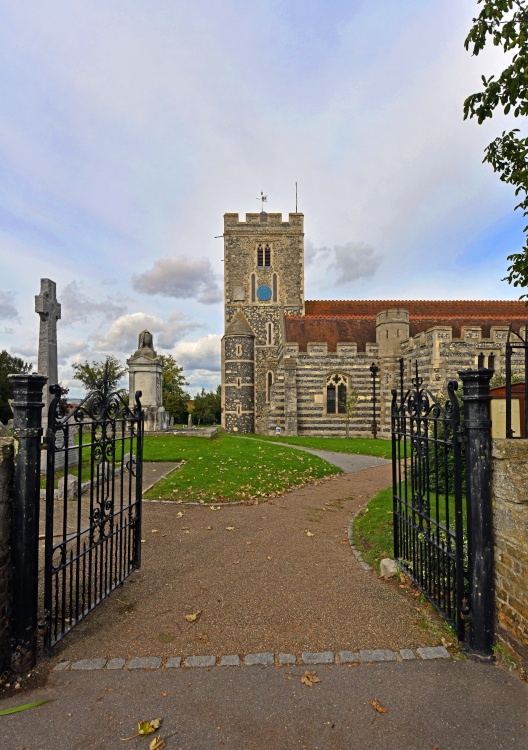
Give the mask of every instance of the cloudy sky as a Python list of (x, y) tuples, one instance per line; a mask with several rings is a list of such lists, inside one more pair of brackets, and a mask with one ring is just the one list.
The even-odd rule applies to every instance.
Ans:
[(522, 217), (514, 214), (515, 197), (481, 161), (484, 146), (509, 123), (501, 117), (484, 126), (462, 120), (463, 98), (480, 87), (480, 77), (505, 64), (498, 50), (472, 59), (462, 45), (478, 6), (473, 0), (259, 0), (32, 0), (0, 0), (0, 348), (34, 362), (39, 328), (33, 302), (43, 276), (56, 281), (63, 314), (59, 327), (60, 376), (74, 398), (82, 393), (70, 370), (73, 361), (116, 355), (122, 362), (136, 349), (138, 331), (150, 329), (159, 353), (173, 353), (186, 372), (190, 393), (219, 384), (219, 345), (223, 321), (221, 298), (223, 213), (258, 211), (260, 190), (268, 195), (268, 211), (287, 213), (295, 209), (295, 181), (299, 187), (299, 210), (306, 214), (306, 299), (517, 298), (516, 291), (500, 280), (506, 272), (506, 255), (522, 247)]

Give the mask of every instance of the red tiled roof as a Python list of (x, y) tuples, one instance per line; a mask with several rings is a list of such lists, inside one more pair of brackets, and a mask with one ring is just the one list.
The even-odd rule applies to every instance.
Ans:
[(444, 300), (440, 301), (424, 300), (331, 300), (325, 301), (316, 300), (305, 302), (305, 316), (341, 316), (352, 317), (361, 316), (374, 317), (381, 311), (391, 309), (404, 309), (408, 311), (411, 317), (422, 317), (430, 319), (442, 319), (455, 317), (464, 318), (476, 317), (489, 320), (499, 317), (511, 320), (519, 318), (524, 320), (528, 318), (528, 307), (521, 301), (487, 300)]
[(365, 343), (376, 343), (376, 314), (386, 309), (406, 309), (410, 315), (410, 337), (437, 325), (452, 326), (454, 338), (461, 337), (462, 326), (480, 326), (484, 338), (490, 337), (490, 326), (507, 326), (513, 323), (528, 322), (528, 309), (522, 301), (472, 301), (468, 300), (438, 301), (385, 301), (360, 300), (344, 301), (306, 301), (304, 316), (286, 316), (286, 341), (299, 343), (299, 351), (306, 351), (306, 344), (312, 342), (327, 342), (329, 352), (335, 351), (337, 342), (355, 342), (358, 346), (358, 351), (365, 351)]

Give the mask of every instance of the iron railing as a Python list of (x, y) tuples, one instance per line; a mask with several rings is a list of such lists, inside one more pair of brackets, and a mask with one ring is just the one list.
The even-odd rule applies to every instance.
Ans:
[(449, 381), (446, 401), (442, 402), (424, 386), (417, 365), (410, 390), (404, 391), (402, 366), (400, 389), (392, 391), (392, 430), (394, 549), (395, 558), (404, 572), (413, 580), (424, 594), (454, 627), (460, 641), (464, 636), (465, 596), (467, 571), (467, 544), (465, 538), (465, 509), (464, 472), (460, 426), (460, 409), (456, 395), (457, 381)]
[(70, 413), (59, 417), (59, 403), (64, 392), (58, 385), (50, 388), (54, 396), (49, 408), (47, 438), (46, 506), (44, 584), (45, 640), (46, 652), (131, 574), (140, 565), (141, 549), (141, 515), (143, 414), (140, 400), (141, 392), (137, 392), (135, 408), (131, 409), (119, 393), (109, 393), (105, 383), (103, 390), (91, 393)]

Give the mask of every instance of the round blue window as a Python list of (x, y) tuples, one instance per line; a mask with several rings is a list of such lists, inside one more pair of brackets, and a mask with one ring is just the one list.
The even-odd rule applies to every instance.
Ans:
[(272, 296), (272, 291), (270, 287), (266, 285), (260, 285), (257, 290), (257, 296), (260, 301), (269, 301)]

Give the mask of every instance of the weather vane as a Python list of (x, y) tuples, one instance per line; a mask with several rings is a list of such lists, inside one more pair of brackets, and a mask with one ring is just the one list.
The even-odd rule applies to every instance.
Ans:
[(263, 194), (262, 190), (261, 193), (261, 197), (256, 199), (261, 201), (261, 212), (264, 213), (264, 203), (267, 202), (267, 196)]

